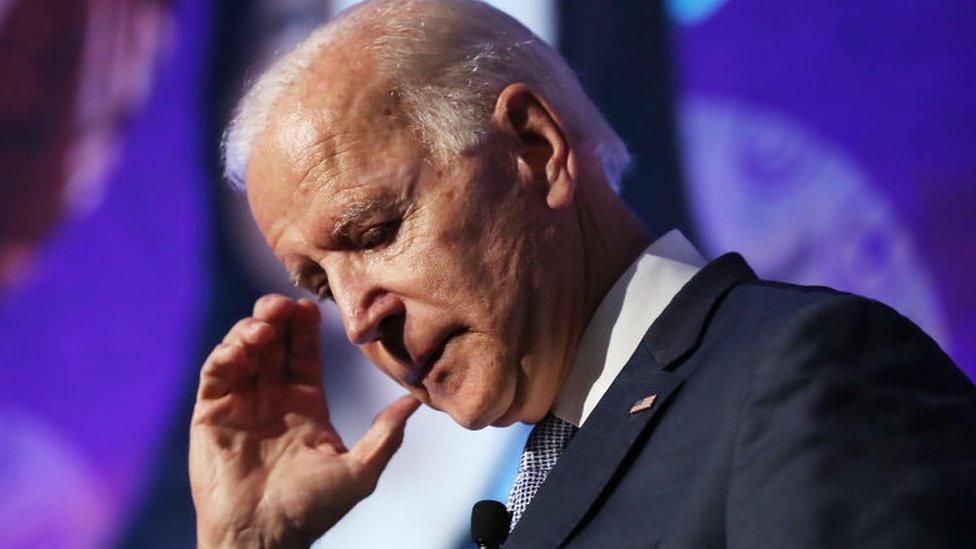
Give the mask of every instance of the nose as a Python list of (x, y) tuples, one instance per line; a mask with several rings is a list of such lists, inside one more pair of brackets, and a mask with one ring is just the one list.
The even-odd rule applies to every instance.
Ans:
[(352, 344), (361, 345), (380, 339), (381, 333), (380, 327), (386, 318), (404, 314), (404, 304), (400, 298), (372, 281), (363, 271), (336, 276), (330, 276), (330, 284), (334, 299), (338, 307), (347, 337)]

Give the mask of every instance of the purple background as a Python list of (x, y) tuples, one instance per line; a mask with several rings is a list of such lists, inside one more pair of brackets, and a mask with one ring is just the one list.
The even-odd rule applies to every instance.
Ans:
[[(967, 0), (933, 2), (875, 0), (843, 3), (734, 0), (727, 2), (670, 2), (677, 23), (673, 39), (678, 83), (678, 130), (682, 137), (687, 184), (701, 243), (713, 253), (726, 248), (741, 249), (762, 274), (777, 278), (835, 286), (883, 299), (929, 329), (970, 376), (976, 375), (976, 347), (971, 336), (976, 326), (976, 288), (970, 275), (976, 264), (976, 247), (971, 244), (976, 221), (976, 4)], [(751, 195), (740, 210), (718, 202), (730, 195)], [(802, 253), (783, 265), (784, 250)], [(807, 278), (811, 261), (823, 276)], [(796, 240), (784, 244), (777, 235), (791, 234)], [(791, 212), (778, 218), (771, 208)]]
[[(204, 191), (210, 183), (204, 172), (207, 150), (201, 132), (209, 2), (184, 0), (176, 4), (177, 27), (175, 49), (160, 62), (150, 99), (131, 126), (103, 203), (91, 216), (64, 222), (42, 250), (28, 281), (4, 297), (0, 310), (0, 434), (0, 504), (4, 524), (0, 547), (82, 547), (106, 544), (121, 532), (145, 485), (183, 390), (194, 374), (202, 312), (206, 309), (210, 208)], [(49, 448), (50, 463), (35, 461), (36, 447)]]
[[(709, 256), (730, 249), (741, 250), (762, 276), (834, 286), (883, 299), (924, 326), (971, 377), (976, 375), (976, 290), (971, 273), (976, 266), (976, 131), (976, 6), (970, 1), (761, 2), (757, 0), (673, 0), (666, 3), (671, 14), (676, 126), (692, 232)], [(205, 324), (214, 289), (230, 282), (212, 279), (216, 227), (211, 158), (205, 94), (215, 34), (209, 0), (176, 1), (173, 50), (159, 62), (149, 102), (127, 131), (119, 165), (110, 174), (105, 200), (90, 216), (66, 221), (45, 244), (28, 280), (0, 300), (0, 514), (4, 519), (0, 547), (90, 547), (122, 543), (159, 470), (170, 466), (184, 483), (185, 452), (165, 447), (167, 435), (183, 437), (184, 396), (194, 381), (201, 349), (213, 343), (204, 335), (227, 328)], [(145, 523), (168, 529), (165, 517), (150, 516)], [(188, 503), (178, 498), (173, 505), (186, 510)]]

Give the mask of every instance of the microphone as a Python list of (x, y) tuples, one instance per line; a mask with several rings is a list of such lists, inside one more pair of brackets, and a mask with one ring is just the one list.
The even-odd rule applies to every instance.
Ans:
[(471, 538), (477, 545), (478, 549), (498, 549), (507, 538), (511, 520), (511, 516), (506, 508), (502, 503), (492, 500), (483, 500), (476, 503), (472, 508), (471, 523)]

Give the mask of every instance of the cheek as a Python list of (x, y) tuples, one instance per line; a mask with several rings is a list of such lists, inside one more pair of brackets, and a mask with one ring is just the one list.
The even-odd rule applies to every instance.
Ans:
[(410, 221), (401, 242), (390, 259), (389, 272), (397, 271), (400, 281), (398, 285), (412, 297), (434, 305), (450, 305), (451, 309), (472, 305), (479, 295), (490, 293), (491, 288), (485, 284), (492, 280), (486, 274), (484, 263), (485, 246), (480, 240), (476, 224), (469, 224), (458, 219), (460, 215), (452, 212), (438, 218), (432, 208)]
[(391, 268), (395, 261), (398, 275), (397, 289), (407, 297), (435, 307), (442, 313), (478, 331), (494, 334), (511, 346), (516, 346), (526, 330), (529, 305), (526, 298), (532, 294), (534, 266), (540, 262), (535, 251), (538, 239), (530, 222), (538, 213), (530, 211), (533, 199), (514, 185), (493, 185), (481, 180), (460, 184), (444, 180), (439, 186), (426, 189), (424, 202), (405, 219), (399, 241), (390, 255)]

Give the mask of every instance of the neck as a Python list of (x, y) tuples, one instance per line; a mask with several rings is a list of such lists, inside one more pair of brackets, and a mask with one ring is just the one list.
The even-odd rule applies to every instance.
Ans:
[(591, 178), (581, 178), (576, 201), (578, 221), (582, 237), (583, 266), (584, 280), (582, 311), (585, 326), (608, 291), (637, 258), (641, 252), (649, 246), (653, 239), (636, 216), (608, 185), (601, 170), (594, 170)]

